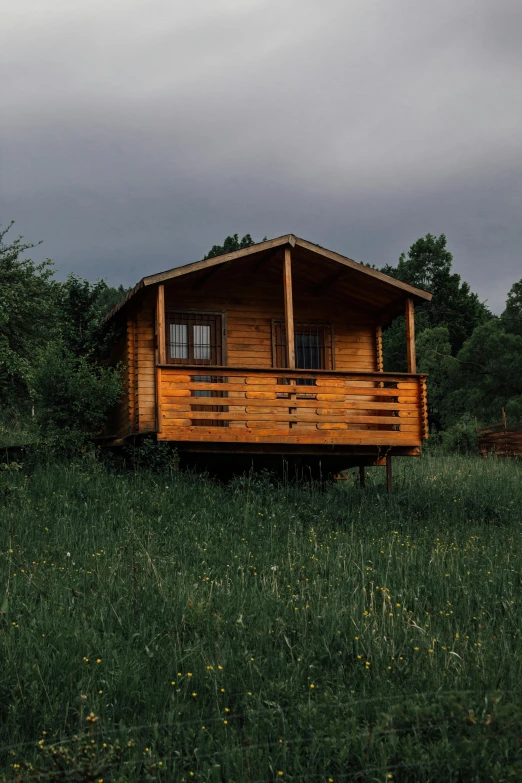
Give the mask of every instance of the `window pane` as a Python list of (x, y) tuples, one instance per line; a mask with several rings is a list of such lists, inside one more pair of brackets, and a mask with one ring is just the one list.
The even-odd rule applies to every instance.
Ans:
[(187, 324), (182, 324), (170, 323), (170, 359), (189, 359), (188, 333), (188, 328)]
[(295, 335), (296, 357), (296, 367), (300, 369), (321, 369), (322, 364), (321, 359), (321, 343), (319, 334), (308, 334), (298, 333)]
[(193, 325), (193, 340), (194, 360), (211, 360), (211, 332), (210, 325)]

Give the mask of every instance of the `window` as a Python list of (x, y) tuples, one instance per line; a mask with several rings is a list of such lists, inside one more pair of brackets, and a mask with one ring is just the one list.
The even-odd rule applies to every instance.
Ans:
[(175, 364), (204, 365), (220, 365), (224, 364), (223, 355), (222, 316), (216, 314), (206, 313), (166, 312), (167, 337), (167, 362)]
[(296, 367), (302, 369), (324, 369), (324, 341), (321, 341), (321, 334), (317, 333), (307, 333), (299, 332), (295, 334), (295, 351)]
[[(307, 370), (328, 369), (332, 367), (331, 357), (333, 350), (333, 338), (332, 327), (328, 324), (295, 322), (294, 326), (295, 348), (295, 358), (296, 368)], [(283, 321), (273, 321), (273, 340), (274, 366), (283, 368), (288, 366), (286, 344), (286, 329)]]

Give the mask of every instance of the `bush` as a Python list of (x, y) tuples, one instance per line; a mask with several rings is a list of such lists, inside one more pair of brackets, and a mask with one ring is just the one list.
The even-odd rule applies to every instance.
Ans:
[(124, 451), (125, 459), (136, 472), (142, 469), (150, 470), (156, 473), (170, 473), (179, 469), (179, 456), (177, 451), (170, 443), (157, 441), (152, 438), (148, 437), (136, 444), (130, 445), (124, 447)]
[(478, 454), (478, 436), (475, 423), (468, 417), (463, 417), (460, 421), (440, 433), (443, 449), (446, 453), (467, 454)]
[(42, 436), (62, 450), (75, 450), (85, 445), (90, 439), (99, 434), (108, 413), (121, 396), (120, 368), (108, 368), (90, 364), (85, 357), (75, 357), (61, 342), (51, 344), (45, 352), (35, 376), (35, 409)]

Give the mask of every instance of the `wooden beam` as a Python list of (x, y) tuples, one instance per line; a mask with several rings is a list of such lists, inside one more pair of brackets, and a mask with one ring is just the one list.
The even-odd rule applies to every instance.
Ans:
[(156, 377), (155, 391), (156, 393), (156, 428), (158, 432), (162, 432), (162, 403), (161, 380), (161, 365), (166, 364), (166, 338), (165, 315), (164, 285), (160, 284), (157, 289), (156, 312), (156, 329), (157, 351), (157, 364), (155, 373)]
[(223, 265), (211, 267), (202, 275), (198, 278), (192, 286), (192, 290), (198, 290), (202, 289), (211, 278), (217, 273), (223, 269)]
[(421, 300), (430, 301), (432, 294), (413, 287), (357, 262), (290, 234), (278, 238), (253, 245), (244, 249), (179, 267), (157, 274), (145, 277), (128, 293), (126, 297), (105, 316), (105, 321), (109, 320), (139, 292), (142, 288), (172, 279), (216, 265), (220, 265), (273, 248), (288, 245), (301, 248), (340, 264), (345, 268), (354, 270), (360, 274), (362, 279), (368, 277), (386, 284), (388, 290), (396, 289), (403, 294), (409, 295)]
[(376, 314), (375, 319), (376, 323), (380, 325), (380, 326), (384, 326), (391, 322), (395, 318), (402, 314), (403, 310), (404, 302), (403, 300), (396, 303), (392, 306), (387, 307), (381, 310)]
[(253, 264), (252, 269), (252, 273), (257, 273), (260, 269), (265, 268), (278, 256), (280, 252), (280, 248), (275, 248), (277, 249), (269, 253)]
[(330, 288), (342, 279), (348, 274), (346, 269), (342, 269), (326, 279), (325, 281), (315, 288), (314, 295), (317, 297), (323, 294)]
[(407, 358), (408, 372), (413, 374), (416, 373), (416, 360), (415, 337), (414, 305), (413, 299), (409, 298), (406, 301), (405, 315), (406, 317), (406, 330), (407, 352)]
[(296, 238), (291, 235), (284, 235), (284, 236), (271, 240), (253, 245), (249, 247), (179, 267), (160, 273), (143, 278), (139, 285), (148, 286), (198, 271), (229, 262), (274, 248), (287, 245), (294, 246), (296, 242)]
[(290, 369), (295, 369), (295, 348), (294, 325), (293, 306), (292, 283), (291, 252), (291, 247), (285, 247), (284, 256), (284, 290), (285, 312), (286, 339), (287, 361), (287, 367)]
[(162, 406), (162, 386), (161, 382), (162, 378), (162, 370), (160, 366), (156, 366), (156, 428), (158, 433), (162, 433), (162, 423), (163, 419)]
[(156, 313), (156, 326), (157, 348), (157, 362), (160, 366), (166, 363), (166, 341), (165, 318), (164, 284), (159, 284), (157, 290)]
[(382, 332), (382, 327), (378, 324), (375, 328), (375, 335), (376, 363), (376, 368), (377, 372), (383, 372), (383, 355)]
[(328, 250), (298, 237), (296, 237), (295, 246), (304, 248), (316, 254), (337, 262), (360, 273), (360, 274), (380, 281), (426, 301), (431, 301), (432, 294), (390, 277), (379, 271), (334, 252)]

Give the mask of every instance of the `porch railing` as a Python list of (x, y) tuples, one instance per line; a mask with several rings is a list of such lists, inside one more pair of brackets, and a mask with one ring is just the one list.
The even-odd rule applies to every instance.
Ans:
[(171, 440), (192, 441), (381, 445), (418, 446), (427, 435), (425, 377), (417, 374), (355, 373), (277, 369), (249, 369), (200, 367), (158, 367), (158, 437)]

